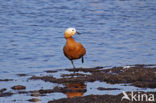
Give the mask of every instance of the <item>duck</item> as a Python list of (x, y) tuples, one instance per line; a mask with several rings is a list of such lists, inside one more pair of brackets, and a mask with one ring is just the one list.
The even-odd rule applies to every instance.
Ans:
[(84, 63), (84, 55), (86, 54), (86, 50), (83, 45), (79, 42), (76, 42), (74, 38), (72, 37), (76, 34), (80, 35), (79, 31), (78, 33), (77, 30), (74, 28), (67, 28), (64, 33), (64, 38), (66, 39), (66, 43), (63, 48), (63, 52), (66, 57), (70, 60), (73, 67), (74, 69), (75, 67), (73, 61), (73, 60), (80, 59), (81, 59), (82, 63)]

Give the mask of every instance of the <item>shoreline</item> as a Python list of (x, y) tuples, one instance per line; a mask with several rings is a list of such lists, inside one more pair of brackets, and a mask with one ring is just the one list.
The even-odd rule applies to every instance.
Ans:
[[(151, 89), (155, 89), (156, 87), (156, 66), (154, 65), (130, 65), (132, 66), (119, 67), (105, 68), (101, 67), (87, 68), (76, 68), (75, 70), (70, 68), (58, 70), (49, 70), (43, 71), (43, 75), (45, 73), (47, 74), (43, 76), (42, 75), (38, 76), (34, 75), (34, 74), (30, 76), (30, 75), (22, 73), (23, 74), (15, 74), (20, 78), (27, 77), (27, 81), (36, 81), (40, 80), (44, 82), (59, 84), (63, 85), (63, 87), (58, 86), (60, 85), (54, 87), (50, 89), (42, 89), (27, 90), (27, 86), (22, 85), (18, 84), (11, 87), (12, 88), (3, 87), (5, 88), (0, 88), (0, 97), (10, 97), (14, 95), (18, 95), (25, 94), (31, 96), (32, 96), (32, 98), (27, 100), (27, 101), (32, 102), (43, 101), (39, 99), (36, 97), (45, 96), (46, 96), (52, 93), (62, 93), (66, 95), (67, 96), (66, 98), (62, 98), (55, 100), (49, 100), (46, 102), (51, 103), (77, 103), (81, 102), (86, 103), (96, 103), (94, 102), (103, 103), (114, 103), (115, 101), (120, 102), (123, 95), (122, 92), (116, 95), (112, 95), (108, 94), (100, 95), (101, 94), (91, 95), (91, 94), (83, 96), (86, 91), (87, 93), (87, 87), (86, 83), (89, 82), (94, 83), (95, 81), (104, 82), (112, 85), (117, 84), (124, 83), (125, 86), (129, 85), (132, 86), (139, 88), (147, 89), (147, 88)], [(107, 87), (99, 86), (96, 90), (103, 91), (112, 91), (123, 90), (120, 88), (116, 87)], [(15, 80), (11, 79), (6, 79), (0, 79), (1, 81), (0, 82), (12, 82)], [(156, 96), (156, 91), (149, 91), (147, 92), (141, 91), (140, 90), (141, 95), (143, 93), (148, 93), (146, 94), (152, 93)], [(58, 72), (58, 75), (61, 70), (62, 74), (60, 74), (60, 77), (55, 77), (54, 74), (57, 75)], [(121, 102), (124, 103), (129, 103), (127, 102), (129, 101), (125, 100)], [(134, 91), (135, 93), (140, 92), (138, 91)], [(12, 89), (9, 92), (8, 89)]]

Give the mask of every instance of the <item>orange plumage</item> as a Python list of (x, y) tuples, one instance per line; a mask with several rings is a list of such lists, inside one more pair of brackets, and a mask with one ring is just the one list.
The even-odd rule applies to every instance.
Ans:
[(86, 51), (82, 44), (78, 42), (76, 42), (72, 36), (76, 34), (77, 33), (75, 28), (69, 28), (65, 31), (65, 35), (64, 36), (66, 40), (66, 43), (63, 49), (65, 57), (66, 56), (70, 61), (71, 59), (71, 62), (74, 68), (75, 68), (75, 67), (72, 60), (77, 59), (78, 59), (82, 58), (82, 62), (83, 64), (83, 57), (86, 53)]

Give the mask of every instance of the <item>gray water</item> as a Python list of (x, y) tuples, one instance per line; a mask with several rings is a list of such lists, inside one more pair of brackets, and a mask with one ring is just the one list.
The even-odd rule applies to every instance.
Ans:
[[(87, 53), (84, 58), (85, 58), (85, 63), (82, 65), (80, 60), (74, 61), (76, 67), (84, 67), (107, 66), (122, 66), (136, 64), (156, 64), (156, 0), (76, 0), (16, 0), (0, 0), (0, 78), (13, 78), (18, 80), (15, 74), (21, 73), (25, 73), (36, 74), (41, 72), (45, 70), (61, 69), (66, 68), (71, 68), (72, 66), (69, 60), (63, 55), (62, 49), (65, 43), (64, 34), (65, 29), (69, 27), (74, 27), (82, 34), (79, 36), (75, 34), (74, 38), (85, 46)], [(9, 87), (10, 84), (6, 84), (5, 87)], [(21, 83), (22, 79), (17, 82)]]

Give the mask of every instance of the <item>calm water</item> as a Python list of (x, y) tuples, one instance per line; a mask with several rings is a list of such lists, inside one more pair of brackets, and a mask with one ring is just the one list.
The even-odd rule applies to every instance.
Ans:
[(76, 67), (84, 67), (107, 66), (123, 66), (129, 64), (156, 64), (156, 0), (80, 0), (76, 1), (68, 0), (0, 0), (0, 78), (5, 78), (9, 76), (11, 78), (17, 78), (12, 75), (19, 73), (36, 73), (45, 70), (50, 69), (54, 69), (71, 68), (72, 66), (70, 62), (63, 54), (62, 49), (65, 43), (64, 34), (65, 29), (69, 27), (75, 27), (81, 34), (81, 36), (74, 36), (75, 39), (83, 44), (87, 50), (87, 53), (85, 57), (85, 63), (82, 65), (80, 60), (75, 62)]

